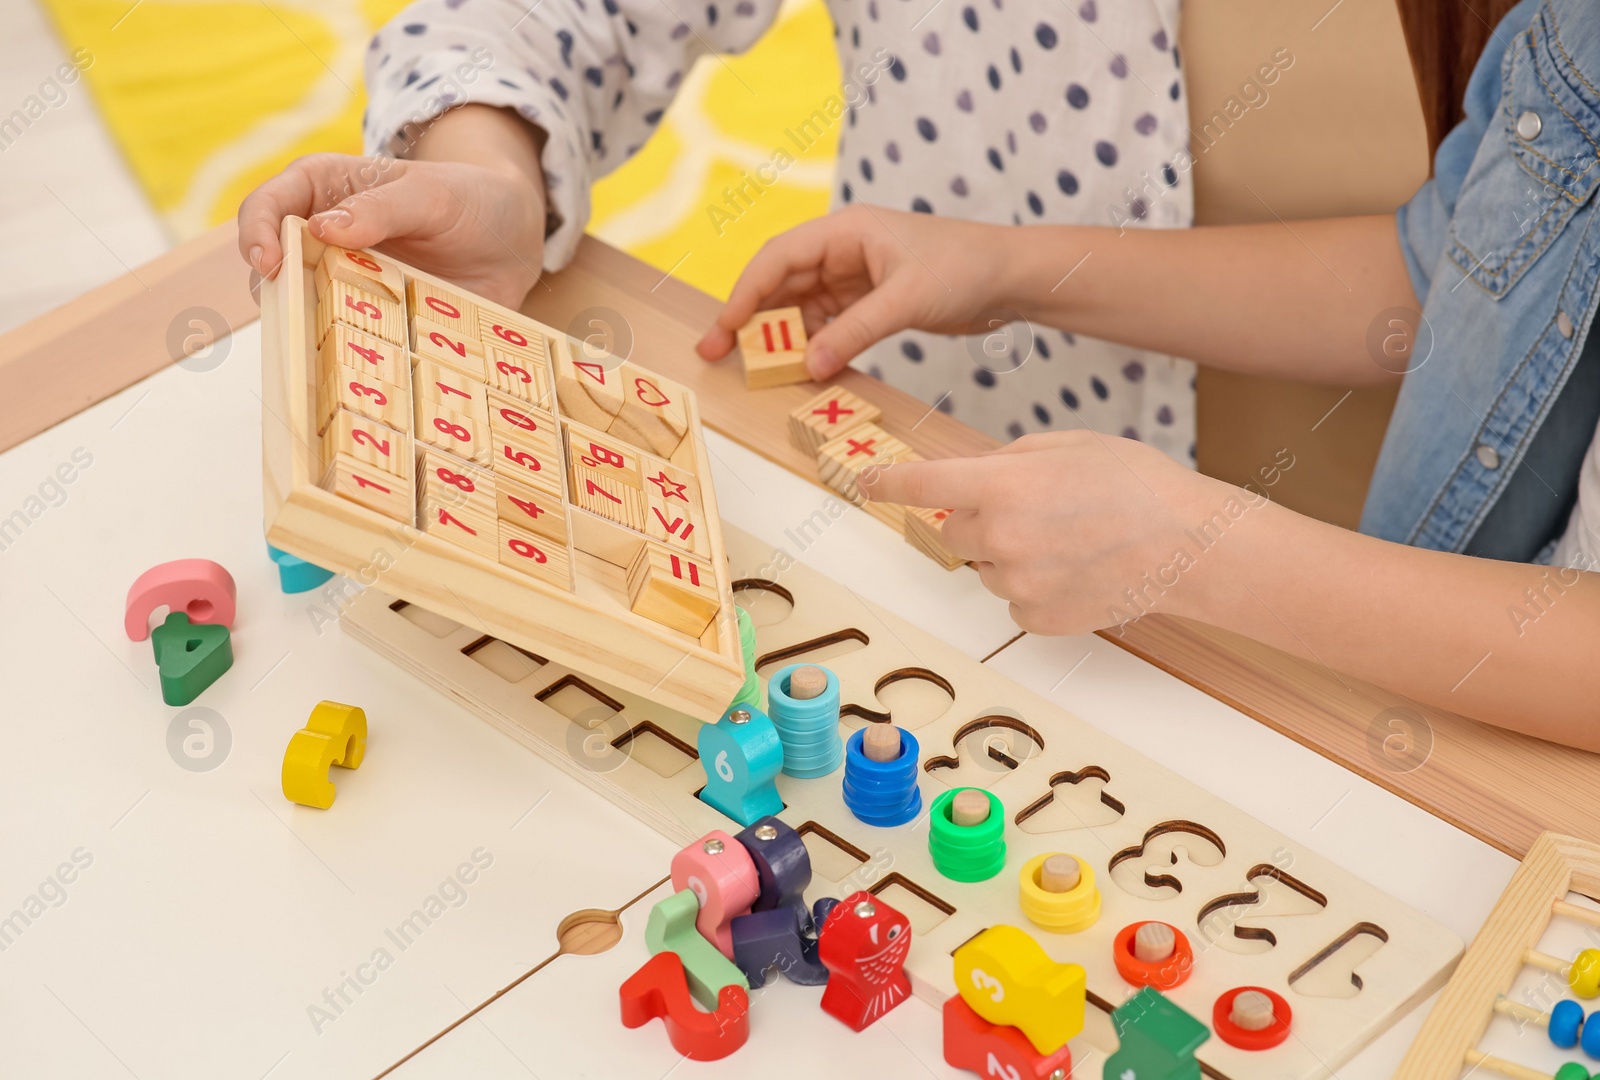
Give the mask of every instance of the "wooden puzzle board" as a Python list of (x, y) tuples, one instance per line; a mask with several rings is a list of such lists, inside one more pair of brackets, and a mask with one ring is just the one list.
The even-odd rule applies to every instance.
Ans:
[[(665, 379), (649, 383), (651, 411), (635, 404), (620, 383), (645, 385), (651, 373), (439, 280), (369, 252), (347, 252), (321, 244), (298, 217), (284, 221), (285, 262), (277, 280), (263, 283), (263, 447), (267, 540), (278, 548), (458, 619), (490, 627), (497, 636), (699, 717), (714, 719), (745, 680), (714, 495), (695, 396)], [(653, 467), (665, 485), (699, 496), (663, 536), (649, 532), (652, 493), (643, 479)], [(660, 597), (688, 597), (704, 614), (675, 626), (685, 603)]]
[[(1111, 939), (1122, 926), (1141, 919), (1162, 918), (1188, 933), (1197, 955), (1194, 975), (1171, 996), (1207, 1022), (1214, 999), (1232, 986), (1261, 985), (1285, 994), (1296, 1012), (1292, 1039), (1272, 1051), (1254, 1055), (1212, 1040), (1197, 1055), (1212, 1075), (1239, 1080), (1308, 1080), (1325, 1076), (1444, 982), (1461, 951), (1461, 939), (1434, 922), (925, 633), (802, 566), (783, 566), (769, 547), (728, 528), (726, 542), (737, 594), (756, 620), (761, 675), (791, 662), (823, 662), (839, 676), (847, 728), (890, 716), (920, 741), (925, 805), (947, 787), (981, 785), (1003, 800), (1008, 817), (1008, 868), (987, 883), (961, 884), (941, 878), (928, 859), (926, 821), (888, 831), (861, 825), (842, 804), (839, 773), (810, 782), (779, 777), (786, 819), (805, 835), (816, 872), (808, 898), (871, 888), (910, 917), (916, 934), (908, 966), (917, 995), (937, 1005), (954, 992), (949, 953), (988, 924), (1006, 922), (1027, 926), (1053, 956), (1085, 965), (1092, 1002), (1106, 1010), (1130, 993), (1111, 963)], [(693, 753), (699, 722), (515, 649), (481, 632), (368, 590), (342, 618), (346, 631), (512, 735), (679, 844), (731, 823), (694, 797), (704, 779)], [(1100, 920), (1081, 935), (1057, 936), (1030, 927), (1017, 904), (1016, 869), (1033, 854), (1062, 849), (1093, 864), (1104, 901)]]

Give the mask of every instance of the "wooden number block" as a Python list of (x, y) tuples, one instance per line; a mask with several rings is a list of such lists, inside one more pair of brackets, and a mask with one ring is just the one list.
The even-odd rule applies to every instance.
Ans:
[(630, 568), (627, 579), (630, 610), (661, 624), (694, 636), (700, 636), (721, 608), (715, 573), (709, 561), (653, 543), (646, 543)]
[(501, 519), (498, 525), (499, 560), (503, 564), (570, 592), (572, 586), (572, 568), (570, 554), (564, 544), (519, 528)]
[(823, 483), (837, 492), (853, 504), (862, 508), (898, 531), (904, 531), (905, 511), (904, 506), (866, 501), (859, 491), (856, 480), (868, 469), (906, 461), (920, 460), (919, 456), (901, 441), (875, 425), (864, 425), (827, 442), (818, 452), (819, 475)]
[(907, 508), (905, 512), (905, 538), (912, 546), (948, 570), (952, 570), (964, 564), (963, 560), (952, 555), (945, 547), (942, 541), (942, 524), (952, 511), (941, 509)]
[(491, 389), (488, 396), (488, 419), (492, 435), (519, 441), (525, 445), (539, 445), (554, 449), (559, 447), (561, 439), (557, 418), (549, 411)]
[(568, 417), (603, 432), (622, 409), (621, 360), (611, 354), (586, 352), (582, 343), (565, 338), (551, 339), (552, 349), (550, 359), (555, 389), (561, 411)]
[(488, 388), (484, 383), (436, 361), (414, 356), (412, 372), (412, 389), (417, 398), (435, 402), (448, 409), (474, 416), (486, 416), (488, 408)]
[(547, 363), (540, 359), (490, 345), (487, 349), (487, 380), (499, 391), (542, 409), (552, 409), (554, 398), (551, 375)]
[(401, 304), (343, 281), (333, 280), (319, 297), (317, 310), (318, 342), (323, 342), (333, 324), (343, 324), (403, 347), (407, 341), (406, 327)]
[(824, 444), (861, 425), (877, 423), (881, 418), (881, 409), (852, 392), (838, 387), (830, 387), (789, 414), (791, 442), (805, 453), (814, 457)]
[(314, 272), (314, 285), (317, 296), (323, 295), (331, 281), (341, 281), (398, 303), (405, 297), (404, 276), (399, 264), (384, 256), (366, 250), (351, 250), (329, 245)]
[(480, 519), (494, 519), (498, 514), (497, 485), (492, 474), (467, 462), (436, 450), (423, 448), (418, 451), (417, 502), (424, 518), (432, 518), (434, 509), (441, 505), (458, 516)]
[(400, 479), (409, 488), (413, 473), (412, 440), (409, 433), (395, 429), (350, 411), (341, 409), (336, 412), (325, 431), (323, 460), (330, 463), (337, 455), (345, 455), (356, 461), (369, 465)]
[(397, 386), (405, 386), (409, 381), (405, 348), (342, 324), (334, 324), (323, 339), (319, 355), (319, 374), (326, 379), (330, 371), (341, 367), (354, 370)]
[(559, 492), (550, 492), (541, 487), (531, 486), (509, 479), (502, 474), (495, 478), (496, 514), (501, 520), (538, 535), (564, 542), (567, 536), (567, 516), (564, 502)]
[(415, 429), (417, 441), (482, 465), (488, 465), (490, 461), (490, 447), (486, 423), (481, 415), (474, 415), (434, 401), (419, 397), (415, 401), (416, 424)]
[(552, 439), (539, 438), (526, 440), (506, 435), (503, 431), (491, 432), (490, 451), (492, 468), (499, 474), (541, 488), (550, 493), (559, 495), (562, 489), (562, 467), (558, 444)]
[(477, 345), (479, 337), (476, 305), (459, 292), (413, 277), (407, 280), (407, 298), (412, 321), (421, 319), (454, 332), (458, 338), (463, 338)]
[(569, 422), (565, 425), (568, 467), (574, 471), (582, 467), (615, 480), (631, 488), (640, 489), (643, 483), (640, 453), (616, 437), (579, 424)]
[(551, 350), (550, 339), (559, 335), (553, 329), (528, 318), (496, 312), (491, 309), (480, 307), (478, 317), (480, 338), (486, 352), (493, 348), (508, 350), (528, 358), (536, 358), (548, 364)]
[(743, 360), (747, 389), (760, 389), (809, 381), (804, 362), (807, 338), (800, 310), (797, 306), (758, 313), (738, 334)]
[(431, 322), (416, 316), (412, 322), (413, 349), (417, 355), (441, 363), (481, 382), (487, 379), (487, 364), (481, 345), (473, 338), (462, 335), (456, 329)]
[(498, 558), (498, 521), (494, 516), (481, 514), (471, 507), (450, 508), (442, 504), (435, 503), (423, 509), (418, 515), (418, 527), (431, 535), (493, 560)]
[(622, 482), (613, 475), (603, 473), (580, 464), (572, 467), (569, 497), (572, 504), (615, 523), (639, 531), (644, 531), (646, 510), (643, 492)]
[(411, 482), (378, 469), (347, 454), (334, 454), (328, 464), (321, 486), (334, 493), (393, 519), (411, 525), (414, 517), (414, 495)]
[(339, 409), (345, 409), (393, 428), (404, 430), (410, 427), (412, 412), (410, 393), (401, 387), (361, 371), (337, 364), (329, 366), (318, 401), (319, 419), (317, 430), (320, 435)]
[(645, 532), (654, 539), (691, 554), (709, 556), (710, 551), (700, 507), (673, 500), (664, 500), (652, 490), (646, 493), (645, 516)]
[(607, 428), (609, 433), (664, 456), (671, 456), (680, 444), (688, 426), (686, 401), (687, 391), (677, 384), (644, 370), (629, 362), (624, 362), (619, 371), (621, 377), (622, 403), (620, 411)]

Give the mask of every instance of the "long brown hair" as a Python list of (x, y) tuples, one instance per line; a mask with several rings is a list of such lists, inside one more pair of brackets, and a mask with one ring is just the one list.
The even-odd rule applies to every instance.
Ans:
[(1473, 69), (1490, 40), (1493, 29), (1518, 0), (1396, 0), (1419, 92), (1431, 151), (1462, 117), (1462, 100)]

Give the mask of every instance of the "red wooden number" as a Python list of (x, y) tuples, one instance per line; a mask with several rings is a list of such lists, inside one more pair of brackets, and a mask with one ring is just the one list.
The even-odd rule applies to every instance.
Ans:
[(531, 518), (535, 518), (546, 511), (535, 503), (521, 499), (513, 495), (507, 494), (507, 498)]
[(601, 487), (597, 486), (593, 480), (586, 478), (585, 482), (588, 494), (593, 495), (598, 494), (620, 505), (622, 501), (618, 496), (613, 495)]
[(375, 489), (386, 494), (392, 494), (391, 489), (381, 484), (368, 480), (360, 475), (352, 473), (351, 475), (356, 484), (362, 487)]
[(496, 361), (496, 367), (501, 373), (510, 376), (515, 376), (525, 383), (529, 383), (533, 380), (531, 374), (524, 368), (510, 364), (505, 361)]
[(443, 393), (461, 396), (470, 400), (472, 396), (471, 391), (464, 391), (448, 385), (440, 381), (436, 381), (435, 385)]
[(491, 331), (497, 336), (511, 344), (521, 347), (526, 347), (529, 343), (528, 339), (518, 331), (496, 324), (491, 324)]
[(371, 398), (376, 406), (383, 406), (387, 404), (388, 398), (381, 390), (352, 381), (348, 385), (350, 392), (357, 396)]
[(364, 429), (352, 428), (351, 437), (355, 442), (372, 446), (380, 453), (386, 456), (390, 455), (389, 443), (388, 439), (379, 439)]
[(499, 414), (507, 421), (518, 427), (528, 431), (538, 431), (538, 426), (534, 420), (522, 413), (507, 407), (502, 407)]
[(368, 363), (381, 364), (385, 358), (383, 354), (375, 350), (367, 348), (353, 342), (347, 342), (349, 348)]
[(456, 319), (461, 318), (461, 311), (453, 305), (435, 296), (428, 296), (424, 298), (424, 303), (435, 311), (449, 318)]
[(458, 342), (446, 337), (437, 331), (431, 331), (429, 335), (429, 340), (442, 347), (448, 348), (464, 359), (466, 353), (466, 347), (464, 343)]
[(471, 442), (471, 433), (461, 425), (448, 420), (444, 417), (434, 417), (433, 424), (441, 433), (449, 435), (459, 441)]
[(520, 538), (513, 537), (508, 540), (508, 545), (512, 551), (526, 558), (532, 558), (540, 564), (547, 562), (547, 556), (539, 549), (532, 544)]
[(369, 302), (355, 299), (355, 297), (347, 293), (344, 298), (346, 306), (355, 310), (373, 320), (380, 320), (382, 316), (381, 310)]
[(356, 251), (345, 251), (346, 256), (350, 261), (363, 268), (374, 273), (382, 273), (382, 267), (371, 259)]
[(542, 470), (542, 465), (537, 458), (527, 452), (515, 450), (511, 445), (507, 444), (503, 447), (505, 457), (515, 463), (536, 472)]
[(441, 466), (436, 468), (436, 474), (442, 482), (458, 487), (462, 491), (470, 493), (475, 491), (475, 484), (471, 478), (463, 475)]
[(449, 514), (444, 508), (438, 508), (438, 520), (440, 524), (448, 524), (455, 525), (471, 535), (477, 536), (477, 531)]

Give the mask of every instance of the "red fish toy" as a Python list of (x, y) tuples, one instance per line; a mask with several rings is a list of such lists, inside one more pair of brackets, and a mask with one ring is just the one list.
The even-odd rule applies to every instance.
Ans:
[(869, 892), (859, 890), (835, 906), (819, 932), (818, 959), (831, 972), (820, 1004), (824, 1011), (859, 1032), (910, 996), (910, 980), (902, 969), (911, 944), (912, 930), (906, 917)]

